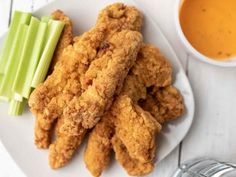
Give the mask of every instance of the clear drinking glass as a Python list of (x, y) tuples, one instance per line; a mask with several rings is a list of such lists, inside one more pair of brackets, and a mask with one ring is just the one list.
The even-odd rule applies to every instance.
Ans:
[(180, 166), (176, 171), (173, 176), (174, 177), (236, 177), (236, 165), (231, 163), (227, 163), (211, 159), (207, 158), (202, 158), (200, 159), (196, 159), (188, 161)]

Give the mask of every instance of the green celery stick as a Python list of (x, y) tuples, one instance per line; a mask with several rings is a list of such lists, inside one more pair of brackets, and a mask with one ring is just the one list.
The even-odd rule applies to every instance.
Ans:
[(38, 86), (39, 84), (43, 82), (47, 74), (48, 69), (50, 65), (51, 60), (58, 41), (59, 39), (64, 26), (64, 23), (59, 21), (51, 20), (49, 22), (48, 29), (47, 34), (48, 32), (48, 36), (46, 40), (45, 47), (44, 49), (35, 73), (31, 86), (34, 88)]
[(17, 11), (15, 11), (10, 25), (9, 30), (6, 36), (2, 50), (0, 57), (0, 73), (3, 74), (5, 73), (7, 62), (8, 64), (9, 58), (9, 57), (12, 51), (12, 47), (16, 40), (16, 34), (20, 24), (28, 24), (32, 15), (31, 13), (25, 13)]
[(22, 115), (23, 112), (26, 104), (26, 100), (25, 99), (22, 101), (18, 101), (13, 99), (13, 100), (10, 101), (9, 113), (9, 115), (17, 116)]
[(19, 65), (20, 59), (22, 53), (22, 49), (24, 45), (25, 39), (25, 35), (28, 29), (28, 26), (24, 24), (21, 24), (19, 28), (15, 37), (16, 39), (13, 44), (12, 46), (12, 50), (9, 57), (8, 62), (6, 66), (6, 70), (2, 80), (2, 83), (0, 87), (0, 96), (3, 96), (11, 99), (13, 95), (12, 88), (13, 83), (16, 76), (16, 73)]
[(31, 85), (36, 68), (41, 54), (44, 40), (46, 32), (47, 24), (43, 22), (40, 22), (37, 18), (33, 17), (32, 16), (31, 21), (29, 26), (29, 30), (28, 30), (26, 35), (25, 44), (23, 48), (23, 51), (21, 56), (20, 63), (16, 76), (13, 86), (13, 92), (15, 92), (15, 99), (18, 100), (16, 95), (19, 95), (25, 98), (29, 98), (29, 97), (31, 90)]
[(49, 21), (53, 19), (52, 16), (43, 16), (42, 18), (41, 16), (41, 21), (44, 22), (48, 23)]

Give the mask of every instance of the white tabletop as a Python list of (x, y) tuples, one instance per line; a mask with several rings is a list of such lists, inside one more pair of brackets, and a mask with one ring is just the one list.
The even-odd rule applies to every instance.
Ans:
[[(209, 65), (201, 62), (193, 57), (185, 50), (178, 37), (174, 23), (174, 8), (176, 0), (151, 0), (147, 1), (137, 0), (137, 3), (143, 4), (143, 10), (151, 16), (158, 24), (175, 50), (185, 69), (194, 92), (196, 107), (194, 122), (187, 136), (179, 146), (165, 159), (159, 164), (151, 176), (170, 177), (176, 167), (177, 169), (178, 164), (192, 158), (206, 156), (232, 162), (236, 162), (236, 98), (236, 68), (222, 68)], [(16, 9), (26, 11), (32, 11), (37, 8), (48, 3), (53, 0), (0, 0), (0, 35), (7, 29), (11, 12)], [(7, 153), (3, 146), (0, 143), (0, 177), (24, 177), (23, 173), (21, 172)]]

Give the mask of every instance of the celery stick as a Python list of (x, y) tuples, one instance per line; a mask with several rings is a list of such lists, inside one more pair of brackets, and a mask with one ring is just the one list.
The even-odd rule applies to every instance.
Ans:
[(25, 104), (26, 106), (26, 102), (25, 98), (23, 101), (18, 101), (13, 99), (12, 101), (11, 99), (9, 110), (9, 115), (17, 116), (22, 115), (22, 114), (24, 110)]
[(65, 24), (59, 21), (51, 20), (49, 21), (48, 32), (48, 38), (44, 49), (38, 65), (32, 82), (31, 86), (35, 88), (39, 84), (43, 82), (47, 74), (48, 69), (53, 55), (55, 49), (61, 33), (63, 29), (64, 25)]
[(15, 11), (13, 16), (12, 21), (10, 25), (9, 30), (6, 36), (0, 58), (0, 73), (3, 74), (5, 73), (5, 69), (7, 64), (9, 60), (9, 57), (12, 51), (12, 45), (15, 43), (16, 39), (16, 34), (20, 24), (28, 24), (32, 14), (30, 13), (25, 13), (17, 11)]
[(50, 19), (51, 21), (52, 17), (53, 16), (43, 16), (42, 18), (41, 16), (41, 21), (44, 22), (48, 23)]
[(46, 32), (47, 24), (43, 22), (40, 22), (37, 18), (33, 17), (32, 16), (31, 21), (26, 36), (25, 45), (24, 45), (20, 63), (16, 76), (13, 86), (13, 90), (15, 93), (15, 99), (18, 100), (17, 98), (17, 94), (18, 94), (25, 98), (29, 98), (29, 97), (31, 90), (31, 83), (33, 79), (34, 74), (42, 51), (42, 48)]
[(6, 68), (6, 70), (2, 80), (2, 83), (0, 87), (0, 96), (4, 96), (10, 98), (12, 98), (13, 94), (12, 89), (11, 89), (16, 75), (17, 69), (19, 65), (20, 58), (25, 39), (25, 35), (28, 29), (28, 26), (24, 24), (21, 24), (19, 28), (19, 30), (17, 30), (17, 33), (15, 37), (16, 39), (12, 46), (12, 51), (10, 54), (7, 65), (5, 66)]

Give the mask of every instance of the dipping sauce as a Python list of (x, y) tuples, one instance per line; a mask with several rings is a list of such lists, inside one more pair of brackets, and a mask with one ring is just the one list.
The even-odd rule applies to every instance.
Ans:
[(180, 23), (184, 34), (193, 47), (201, 53), (206, 56), (218, 60), (223, 60), (231, 57), (236, 55), (236, 0), (185, 0), (182, 5), (180, 12)]

